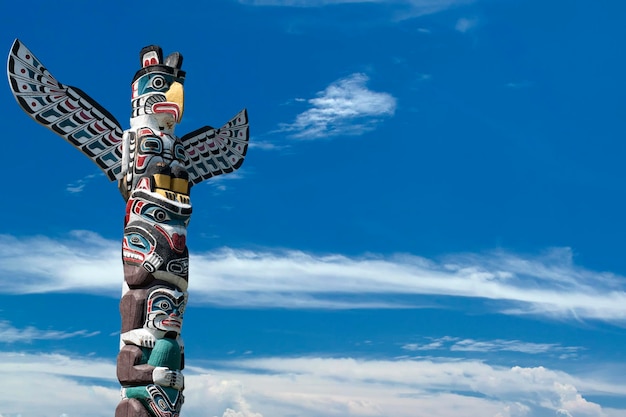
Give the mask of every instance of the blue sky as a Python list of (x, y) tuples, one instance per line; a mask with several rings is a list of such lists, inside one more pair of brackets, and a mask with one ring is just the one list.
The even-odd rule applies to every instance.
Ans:
[[(81, 88), (129, 127), (131, 78), (137, 69), (139, 49), (148, 44), (160, 44), (166, 54), (179, 49), (187, 72), (185, 116), (175, 132), (180, 136), (204, 125), (220, 126), (245, 106), (249, 113), (252, 140), (244, 166), (236, 173), (199, 184), (192, 189), (193, 214), (187, 237), (190, 253), (190, 302), (183, 329), (186, 353), (184, 417), (382, 416), (387, 417), (616, 417), (626, 415), (626, 302), (624, 125), (626, 5), (619, 1), (453, 0), (332, 1), (328, 0), (221, 0), (210, 2), (29, 2), (28, 7), (11, 2), (0, 16), (0, 41), (7, 55), (14, 38), (20, 38), (60, 82)], [(115, 373), (120, 323), (118, 305), (122, 282), (121, 245), (124, 204), (116, 188), (91, 162), (54, 134), (30, 120), (16, 104), (6, 83), (0, 95), (4, 133), (5, 193), (0, 211), (0, 324), (0, 417), (112, 416), (120, 395)]]

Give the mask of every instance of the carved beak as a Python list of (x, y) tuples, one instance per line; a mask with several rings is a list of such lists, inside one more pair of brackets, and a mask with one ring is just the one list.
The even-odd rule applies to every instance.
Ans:
[(179, 109), (178, 117), (176, 121), (178, 124), (182, 120), (184, 105), (184, 90), (183, 85), (177, 82), (173, 82), (169, 89), (165, 94), (167, 102), (174, 103), (178, 105)]

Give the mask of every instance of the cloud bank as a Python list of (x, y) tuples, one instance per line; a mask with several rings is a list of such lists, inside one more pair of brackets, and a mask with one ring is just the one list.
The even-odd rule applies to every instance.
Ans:
[[(529, 314), (604, 320), (618, 323), (626, 321), (626, 295), (623, 277), (607, 272), (596, 272), (574, 264), (570, 249), (554, 249), (540, 255), (522, 255), (499, 251), (476, 254), (453, 254), (435, 260), (408, 254), (349, 256), (338, 254), (316, 254), (293, 250), (251, 250), (223, 248), (212, 252), (191, 254), (190, 289), (194, 295), (194, 302), (225, 306), (277, 308), (413, 308), (423, 306), (429, 295), (450, 297), (450, 307), (457, 296), (486, 300), (490, 308), (506, 314)], [(119, 242), (105, 239), (92, 232), (77, 231), (60, 240), (39, 236), (28, 237), (0, 236), (0, 291), (9, 294), (60, 292), (107, 294), (115, 298), (119, 297), (122, 273)]]
[[(519, 417), (566, 415), (589, 417), (611, 417), (622, 415), (625, 410), (604, 408), (585, 397), (591, 393), (624, 397), (626, 390), (623, 386), (594, 378), (580, 377), (542, 367), (497, 367), (478, 361), (445, 359), (393, 360), (361, 360), (352, 358), (286, 357), (271, 357), (218, 363), (219, 371), (187, 364), (184, 415), (191, 417), (284, 417), (296, 415), (303, 417), (335, 416), (456, 417), (470, 416)], [(74, 358), (61, 355), (12, 353), (0, 353), (0, 366), (3, 370), (3, 391), (2, 416), (43, 417), (66, 415), (102, 417), (111, 415), (120, 397), (116, 385), (114, 363), (94, 358)]]

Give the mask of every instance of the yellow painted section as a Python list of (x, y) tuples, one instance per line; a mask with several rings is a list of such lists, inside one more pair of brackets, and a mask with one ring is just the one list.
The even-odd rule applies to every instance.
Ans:
[(189, 187), (188, 180), (187, 180), (183, 178), (172, 178), (171, 187), (172, 191), (183, 194), (188, 195), (189, 193)]
[(169, 175), (161, 174), (155, 174), (153, 175), (155, 186), (155, 188), (167, 189), (171, 189), (171, 178)]

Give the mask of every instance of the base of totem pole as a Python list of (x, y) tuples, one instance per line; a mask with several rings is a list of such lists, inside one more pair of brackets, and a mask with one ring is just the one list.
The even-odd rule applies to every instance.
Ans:
[(118, 405), (115, 412), (115, 417), (150, 417), (148, 412), (141, 403), (141, 402), (135, 399), (123, 399)]

